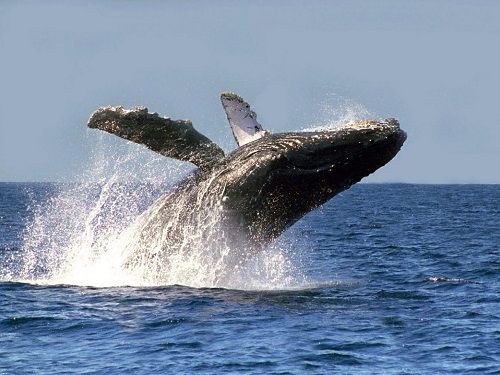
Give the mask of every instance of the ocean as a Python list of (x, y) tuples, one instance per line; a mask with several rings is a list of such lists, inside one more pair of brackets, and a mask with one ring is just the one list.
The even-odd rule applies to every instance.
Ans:
[(119, 260), (106, 252), (118, 233), (128, 226), (161, 192), (162, 186), (97, 185), (83, 188), (69, 184), (31, 183), (0, 183), (0, 374), (151, 374), (155, 373), (194, 374), (242, 373), (247, 374), (500, 374), (500, 185), (358, 184), (302, 219), (282, 236), (276, 245), (264, 251), (246, 269), (236, 270), (233, 278), (219, 283), (209, 276), (211, 268), (221, 267), (210, 258), (184, 272), (180, 265), (172, 275), (150, 275), (145, 279), (130, 278), (125, 274), (116, 275)]

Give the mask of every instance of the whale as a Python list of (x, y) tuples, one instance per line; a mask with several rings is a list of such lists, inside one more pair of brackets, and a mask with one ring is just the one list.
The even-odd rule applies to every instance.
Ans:
[(279, 238), (281, 234), (306, 215), (386, 164), (397, 155), (407, 137), (396, 119), (351, 121), (335, 128), (324, 130), (276, 133), (263, 129), (250, 105), (237, 94), (225, 92), (220, 95), (222, 104), (238, 147), (227, 154), (216, 144), (195, 129), (190, 120), (175, 120), (152, 113), (145, 106), (126, 109), (120, 106), (101, 107), (91, 114), (87, 127), (101, 130), (142, 145), (164, 156), (194, 164), (197, 168), (170, 190), (166, 192), (142, 214), (134, 225), (134, 242), (123, 267), (132, 268), (153, 263), (165, 268), (174, 256), (189, 253), (191, 247), (200, 243), (210, 243), (204, 251), (218, 251), (222, 248), (229, 249), (224, 256), (231, 260), (232, 267), (240, 267)]

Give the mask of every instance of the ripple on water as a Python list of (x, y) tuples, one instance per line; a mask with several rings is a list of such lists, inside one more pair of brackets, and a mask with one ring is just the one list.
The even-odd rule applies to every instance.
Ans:
[(316, 354), (311, 354), (300, 356), (298, 359), (305, 362), (322, 364), (324, 365), (325, 363), (343, 366), (357, 366), (363, 364), (363, 360), (357, 356), (350, 354), (343, 353), (335, 351), (329, 351)]
[(46, 326), (54, 322), (62, 320), (62, 319), (56, 317), (50, 316), (22, 316), (20, 317), (11, 317), (0, 320), (0, 327), (11, 328), (26, 328), (35, 327)]
[(376, 297), (382, 299), (391, 299), (414, 300), (427, 300), (431, 298), (431, 297), (416, 291), (406, 290), (389, 291), (385, 290), (382, 290), (376, 293)]
[(190, 322), (190, 319), (182, 318), (168, 318), (170, 319), (158, 320), (157, 320), (150, 322), (145, 323), (145, 327), (152, 328), (163, 328), (167, 329), (170, 327), (181, 325), (181, 324)]
[(342, 351), (354, 351), (366, 349), (375, 348), (386, 346), (386, 344), (377, 342), (364, 342), (358, 341), (356, 342), (352, 342), (330, 343), (319, 343), (313, 346), (315, 349), (319, 350)]

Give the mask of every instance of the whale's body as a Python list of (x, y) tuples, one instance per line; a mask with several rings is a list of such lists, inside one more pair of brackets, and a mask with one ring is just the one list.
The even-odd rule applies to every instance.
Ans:
[[(233, 260), (234, 265), (245, 262), (276, 239), (300, 218), (384, 165), (396, 155), (407, 137), (395, 119), (380, 121), (367, 120), (350, 123), (333, 130), (313, 132), (270, 134), (262, 129), (258, 123), (250, 134), (235, 131), (235, 124), (231, 123), (236, 140), (242, 146), (226, 156), (219, 147), (197, 132), (189, 122), (164, 119), (155, 114), (149, 114), (146, 109), (124, 110), (120, 107), (104, 107), (95, 112), (89, 121), (89, 127), (98, 128), (142, 144), (165, 155), (197, 164), (200, 168), (159, 199), (141, 217), (136, 224), (137, 241), (126, 265), (132, 267), (161, 259), (167, 262), (171, 255), (186, 250), (197, 237), (211, 243), (223, 243), (226, 247), (239, 249)], [(247, 110), (255, 124), (256, 115), (243, 100), (236, 95), (229, 97), (222, 95), (229, 121), (232, 117), (223, 98), (234, 99), (241, 108), (235, 106), (235, 114), (245, 121), (243, 126), (248, 126)]]

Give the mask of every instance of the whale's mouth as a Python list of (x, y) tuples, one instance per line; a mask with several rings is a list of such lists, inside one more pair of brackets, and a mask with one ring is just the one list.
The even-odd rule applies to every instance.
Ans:
[(311, 174), (324, 172), (332, 169), (337, 164), (338, 160), (325, 161), (321, 163), (313, 165), (304, 165), (287, 159), (287, 169), (295, 173), (307, 175), (305, 174)]

